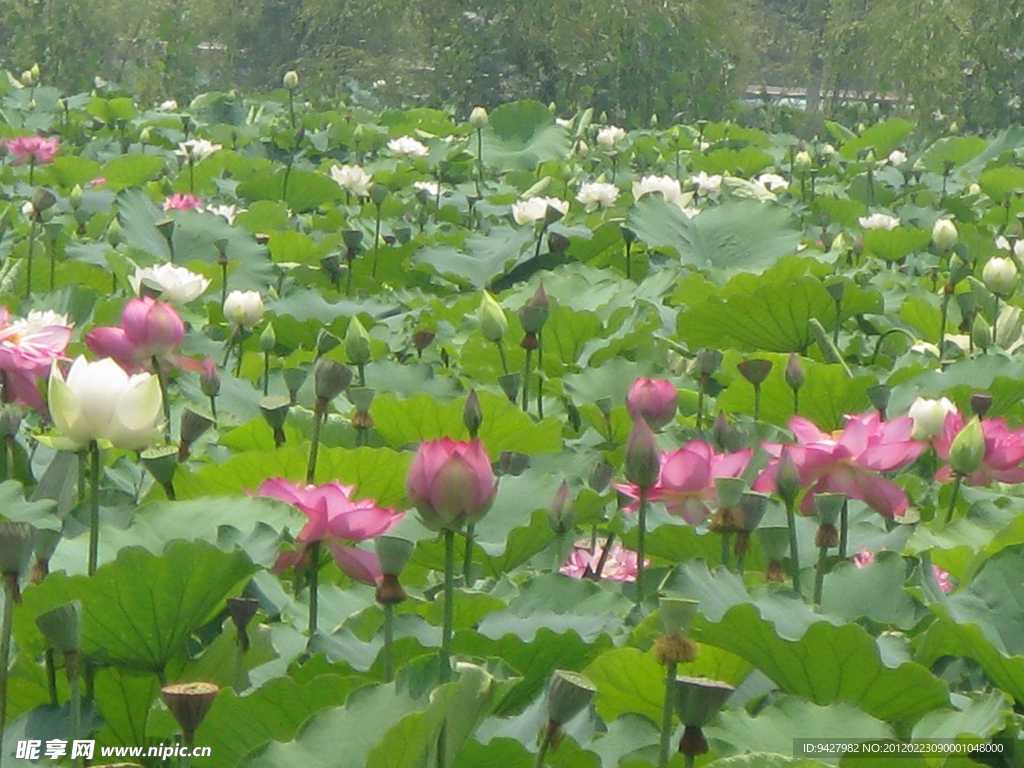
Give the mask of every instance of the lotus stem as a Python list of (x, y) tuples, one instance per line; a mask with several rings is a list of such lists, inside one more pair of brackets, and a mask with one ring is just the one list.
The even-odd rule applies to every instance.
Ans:
[(636, 588), (636, 601), (637, 605), (642, 605), (644, 597), (643, 581), (644, 573), (644, 565), (646, 522), (648, 502), (647, 499), (648, 487), (640, 487), (640, 494), (638, 516), (637, 559)]
[(164, 419), (165, 423), (164, 430), (164, 436), (169, 444), (171, 441), (171, 409), (168, 394), (167, 380), (159, 359), (155, 356), (151, 359), (158, 382), (161, 394)]
[(17, 572), (3, 574), (4, 595), (3, 618), (0, 627), (0, 755), (3, 755), (3, 739), (6, 722), (8, 695), (8, 675), (13, 626), (13, 613), (16, 600), (17, 581), (18, 577)]
[(475, 536), (475, 523), (467, 523), (465, 536), (466, 540), (463, 565), (463, 578), (464, 584), (467, 588), (472, 587), (475, 582), (472, 578), (471, 573), (472, 565), (473, 543)]
[(673, 728), (672, 717), (674, 709), (674, 695), (676, 691), (676, 680), (677, 662), (670, 661), (666, 664), (665, 691), (662, 716), (660, 750), (658, 768), (667, 768), (670, 757), (670, 745)]
[(451, 649), (453, 629), (454, 601), (455, 540), (455, 530), (446, 527), (443, 532), (445, 557), (443, 623), (442, 628), (441, 651), (441, 679), (442, 683), (451, 681)]
[(384, 678), (385, 682), (390, 682), (394, 680), (393, 667), (394, 620), (394, 605), (387, 603), (383, 606), (384, 612), (384, 621), (383, 625), (384, 641), (383, 648), (384, 670)]
[(535, 764), (535, 768), (544, 768), (547, 754), (550, 748), (554, 737), (557, 731), (557, 727), (550, 722), (543, 730), (543, 734), (537, 755)]
[(374, 252), (371, 273), (371, 277), (375, 279), (376, 275), (378, 260), (381, 223), (382, 209), (381, 205), (377, 203), (376, 208), (375, 230), (374, 239)]
[(820, 608), (822, 600), (824, 579), (826, 571), (827, 546), (820, 546), (816, 570), (814, 592), (813, 600), (815, 605)]
[(955, 474), (953, 490), (948, 508), (947, 509), (945, 517), (945, 524), (947, 525), (951, 523), (956, 505), (959, 495), (963, 478), (962, 474)]
[(849, 528), (848, 503), (848, 499), (844, 499), (840, 514), (840, 530), (839, 553), (840, 558), (845, 559), (847, 555)]
[(529, 386), (531, 378), (532, 348), (527, 348), (525, 352), (524, 378), (523, 382), (522, 399), (522, 407), (524, 412), (528, 412), (529, 398)]
[(790, 557), (793, 571), (792, 574), (792, 582), (793, 588), (799, 595), (800, 591), (800, 568), (796, 524), (796, 516), (795, 507), (793, 501), (786, 501), (786, 508), (787, 520), (790, 544)]
[(321, 543), (317, 541), (310, 544), (308, 551), (310, 561), (307, 567), (307, 579), (309, 591), (308, 622), (307, 628), (310, 638), (314, 637), (318, 628), (318, 593)]
[(36, 236), (37, 223), (33, 215), (30, 227), (26, 268), (26, 285), (25, 298), (30, 298), (32, 287), (32, 273)]
[(99, 498), (100, 472), (100, 451), (96, 440), (90, 442), (88, 449), (91, 461), (90, 474), (91, 493), (90, 498), (90, 533), (88, 563), (88, 575), (92, 575), (96, 572), (98, 563), (100, 508)]

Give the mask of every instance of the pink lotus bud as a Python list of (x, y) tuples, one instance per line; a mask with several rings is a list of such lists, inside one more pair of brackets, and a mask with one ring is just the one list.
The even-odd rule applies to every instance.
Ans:
[(200, 386), (202, 393), (208, 397), (215, 397), (219, 394), (221, 385), (221, 378), (214, 359), (208, 354), (204, 359), (201, 365), (200, 380)]
[(185, 330), (183, 321), (171, 305), (148, 297), (129, 301), (122, 313), (122, 326), (133, 343), (149, 356), (161, 357), (170, 353), (178, 347), (184, 337)]
[(660, 429), (672, 421), (676, 412), (677, 391), (675, 386), (669, 380), (652, 380), (644, 378), (638, 378), (630, 390), (626, 398), (626, 407), (632, 417), (636, 419), (642, 416), (653, 429)]
[(638, 417), (634, 422), (633, 429), (627, 442), (625, 460), (625, 473), (628, 481), (642, 488), (650, 488), (655, 484), (658, 478), (660, 461), (658, 446), (654, 435), (646, 420)]
[(792, 505), (801, 491), (801, 484), (799, 468), (789, 451), (784, 448), (778, 462), (775, 484), (778, 495), (787, 505)]
[(457, 530), (466, 522), (474, 523), (483, 518), (495, 498), (497, 486), (487, 453), (479, 440), (464, 442), (443, 438), (421, 443), (407, 475), (406, 491), (409, 499), (419, 512), (423, 524), (432, 530), (450, 529)]

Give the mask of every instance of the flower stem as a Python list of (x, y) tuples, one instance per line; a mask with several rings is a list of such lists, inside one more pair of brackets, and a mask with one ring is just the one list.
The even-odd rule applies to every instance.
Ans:
[(326, 412), (327, 406), (327, 400), (324, 398), (317, 398), (314, 409), (313, 424), (313, 429), (311, 437), (311, 443), (306, 475), (306, 484), (312, 484), (315, 482), (315, 477), (319, 446), (321, 429)]
[(992, 326), (992, 340), (993, 346), (997, 346), (997, 332), (998, 320), (1000, 312), (1000, 299), (997, 294), (994, 298), (994, 310)]
[(264, 356), (263, 386), (263, 395), (268, 396), (269, 383), (270, 361), (270, 353), (265, 351)]
[(374, 253), (371, 272), (371, 277), (375, 279), (376, 275), (378, 261), (382, 208), (379, 204), (376, 207), (376, 216), (374, 242)]
[(759, 383), (753, 386), (754, 392), (754, 396), (753, 417), (755, 421), (760, 421), (761, 403), (761, 388)]
[[(80, 679), (77, 668), (77, 658), (75, 664), (75, 669), (68, 671), (70, 695), (71, 717), (71, 741), (73, 742), (78, 739), (81, 734), (81, 717), (82, 711), (81, 702)], [(76, 765), (80, 766), (84, 764), (84, 756), (80, 756), (76, 761)]]
[[(615, 540), (615, 533), (611, 532), (606, 540), (600, 557), (593, 573), (594, 580), (599, 580), (605, 566), (610, 553), (610, 550)], [(592, 543), (592, 551), (596, 543)]]
[(388, 603), (383, 606), (384, 610), (384, 622), (383, 626), (384, 640), (383, 650), (384, 666), (384, 678), (385, 682), (390, 682), (394, 679), (393, 668), (394, 615), (394, 606)]
[(16, 600), (17, 581), (18, 577), (17, 572), (3, 574), (4, 599), (2, 625), (0, 625), (0, 755), (3, 755), (3, 738), (6, 722), (8, 695), (8, 674), (13, 626), (13, 613)]
[(495, 342), (498, 349), (501, 361), (504, 374), (508, 376), (509, 372), (506, 356), (500, 339)]
[(637, 605), (642, 605), (644, 596), (643, 591), (644, 563), (646, 523), (648, 501), (647, 500), (648, 488), (641, 486), (640, 491), (638, 518), (637, 557), (636, 588), (636, 601)]
[(549, 723), (543, 730), (542, 740), (538, 751), (535, 764), (535, 768), (544, 768), (547, 754), (551, 746), (553, 738), (556, 732), (556, 726)]
[(723, 532), (720, 534), (721, 538), (721, 561), (722, 565), (727, 571), (730, 570), (729, 566), (731, 543), (731, 536), (729, 532)]
[(532, 349), (527, 348), (525, 352), (524, 378), (523, 382), (522, 399), (522, 407), (524, 412), (528, 412), (529, 394), (529, 386), (531, 378)]
[(475, 523), (468, 523), (465, 536), (466, 542), (463, 565), (463, 578), (464, 586), (468, 588), (473, 586), (476, 581), (471, 581), (473, 543), (475, 536)]
[(478, 128), (477, 131), (477, 171), (478, 169), (476, 188), (477, 197), (482, 197), (482, 191), (481, 193), (484, 173), (484, 168), (482, 154), (482, 129)]
[(314, 637), (317, 631), (318, 623), (318, 594), (320, 559), (321, 542), (317, 541), (311, 543), (308, 550), (310, 560), (307, 569), (307, 577), (309, 592), (308, 631), (310, 638)]
[(947, 525), (951, 523), (956, 505), (959, 495), (963, 477), (962, 475), (956, 474), (955, 476), (953, 490), (949, 505), (946, 512), (945, 523)]
[(845, 559), (847, 555), (849, 528), (848, 499), (845, 499), (842, 506), (840, 516), (840, 530), (839, 557)]
[(813, 600), (815, 605), (820, 608), (822, 600), (827, 553), (827, 546), (820, 546), (815, 578), (814, 595)]
[(790, 556), (792, 567), (792, 579), (793, 589), (800, 594), (800, 568), (798, 547), (796, 525), (796, 517), (795, 508), (793, 502), (787, 500), (786, 505), (787, 520), (790, 543)]
[(90, 475), (91, 494), (90, 499), (90, 534), (88, 564), (88, 572), (90, 576), (95, 573), (98, 563), (100, 511), (99, 495), (100, 473), (100, 451), (96, 440), (90, 442), (88, 449), (91, 458)]
[(35, 247), (37, 223), (33, 217), (30, 227), (26, 268), (26, 285), (25, 298), (30, 298), (32, 287), (32, 271)]
[(164, 431), (165, 438), (169, 444), (171, 441), (171, 411), (168, 393), (166, 375), (163, 370), (158, 358), (154, 356), (152, 362), (157, 378), (162, 398), (163, 413), (165, 422)]
[(444, 597), (442, 634), (440, 659), (441, 665), (441, 683), (449, 682), (451, 678), (451, 648), (453, 629), (454, 595), (455, 543), (455, 530), (446, 527), (443, 532), (445, 552)]
[(674, 709), (674, 699), (677, 664), (673, 661), (666, 663), (665, 690), (661, 727), (661, 733), (660, 752), (658, 764), (658, 768), (667, 768), (670, 756), (670, 745), (673, 728), (672, 717)]

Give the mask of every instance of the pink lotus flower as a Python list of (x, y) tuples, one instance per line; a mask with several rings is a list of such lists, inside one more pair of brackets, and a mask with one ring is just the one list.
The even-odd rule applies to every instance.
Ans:
[(652, 380), (644, 378), (638, 378), (626, 396), (626, 407), (631, 416), (635, 419), (641, 416), (645, 418), (652, 429), (660, 429), (672, 421), (676, 413), (677, 389), (669, 380)]
[(72, 331), (65, 317), (53, 312), (32, 311), (25, 319), (12, 318), (6, 307), (0, 307), (0, 366), (5, 384), (10, 387), (10, 392), (3, 395), (5, 400), (21, 403), (40, 411), (46, 411), (45, 401), (38, 387), (38, 379), (48, 377), (53, 360), (64, 359), (64, 351), (70, 340)]
[(280, 477), (263, 482), (257, 491), (257, 495), (273, 498), (292, 504), (306, 515), (308, 521), (296, 538), (298, 550), (280, 555), (274, 570), (304, 563), (307, 546), (315, 542), (324, 542), (340, 569), (355, 580), (372, 585), (382, 578), (375, 554), (341, 543), (367, 540), (383, 534), (399, 522), (404, 513), (378, 506), (373, 500), (352, 500), (354, 486), (345, 486), (336, 481), (323, 485), (299, 486)]
[[(882, 422), (877, 413), (847, 416), (845, 428), (832, 434), (824, 433), (806, 418), (793, 417), (788, 424), (799, 441), (798, 445), (785, 446), (799, 469), (801, 487), (814, 486), (805, 496), (802, 506), (804, 514), (812, 513), (815, 493), (837, 493), (863, 501), (885, 517), (902, 516), (909, 506), (906, 496), (896, 484), (878, 474), (902, 468), (918, 457), (925, 448), (924, 444), (910, 439), (914, 420), (904, 417)], [(770, 491), (774, 489), (778, 463), (776, 459), (759, 477), (752, 488), (757, 491)], [(765, 444), (765, 449), (778, 459), (784, 446), (780, 444)]]
[(495, 497), (497, 486), (487, 453), (481, 441), (459, 442), (446, 437), (439, 440), (422, 442), (408, 471), (406, 488), (409, 499), (419, 512), (422, 521), (430, 530), (459, 529), (465, 522), (477, 522), (487, 513)]
[(203, 211), (203, 202), (190, 193), (174, 193), (165, 199), (163, 203), (163, 211), (175, 210), (184, 211), (192, 210)]
[(171, 305), (147, 296), (128, 301), (122, 313), (122, 327), (99, 327), (87, 334), (85, 340), (90, 349), (99, 356), (112, 358), (127, 370), (146, 366), (153, 358), (168, 359), (172, 352), (180, 345), (185, 333), (184, 323)]
[[(617, 540), (612, 546), (601, 571), (601, 578), (621, 582), (635, 582), (638, 568), (637, 552), (623, 549)], [(591, 547), (589, 542), (580, 542), (576, 546), (560, 569), (561, 573), (579, 579), (591, 579), (595, 576), (603, 551), (601, 546)], [(645, 558), (645, 567), (651, 562)]]
[[(661, 454), (658, 479), (647, 495), (648, 501), (664, 503), (669, 513), (681, 517), (690, 524), (697, 525), (709, 516), (717, 494), (714, 481), (718, 478), (733, 478), (741, 476), (753, 452), (749, 449), (730, 454), (718, 454), (709, 444), (695, 439), (681, 449)], [(618, 490), (631, 499), (640, 499), (639, 487), (631, 483), (613, 485)]]
[[(1010, 430), (1003, 418), (989, 418), (980, 421), (985, 443), (985, 454), (980, 467), (965, 478), (968, 484), (976, 486), (986, 486), (995, 481), (1009, 483), (1024, 482), (1024, 469), (1021, 465), (1024, 460), (1024, 429)], [(951, 445), (954, 439), (968, 422), (959, 412), (947, 414), (941, 434), (931, 440), (938, 455), (944, 460), (948, 460)], [(950, 480), (954, 476), (950, 467), (945, 466), (936, 473), (936, 479), (943, 482)]]
[[(953, 586), (950, 573), (932, 563), (932, 569), (939, 587), (944, 594), (950, 593), (953, 589)], [(875, 561), (876, 555), (865, 547), (861, 548), (860, 552), (850, 558), (857, 568), (862, 568)]]
[(13, 139), (4, 139), (2, 143), (12, 158), (10, 164), (14, 166), (29, 163), (34, 165), (47, 164), (52, 162), (59, 149), (59, 138), (48, 139), (37, 135), (35, 136), (24, 136)]

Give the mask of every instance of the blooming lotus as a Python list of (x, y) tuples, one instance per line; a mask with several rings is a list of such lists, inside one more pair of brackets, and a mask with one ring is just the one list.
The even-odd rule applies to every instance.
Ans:
[(440, 191), (438, 183), (433, 181), (418, 181), (413, 183), (413, 187), (417, 190), (424, 193), (431, 198), (436, 198), (439, 194)]
[(166, 263), (153, 267), (137, 268), (134, 274), (128, 278), (133, 290), (141, 296), (145, 290), (148, 295), (156, 294), (154, 298), (179, 304), (187, 303), (199, 297), (210, 286), (210, 280), (187, 269), (170, 263)]
[(894, 150), (888, 155), (887, 159), (890, 164), (894, 166), (901, 166), (907, 163), (909, 157), (902, 150)]
[(395, 153), (411, 157), (425, 157), (429, 152), (427, 147), (415, 138), (408, 136), (404, 136), (390, 140), (387, 144), (388, 149)]
[(2, 143), (12, 158), (10, 164), (14, 166), (28, 163), (35, 165), (51, 163), (59, 149), (59, 138), (48, 139), (37, 135), (4, 139)]
[(633, 182), (632, 191), (634, 199), (638, 200), (647, 194), (660, 193), (667, 202), (679, 205), (682, 195), (682, 190), (678, 180), (670, 177), (649, 175), (644, 177), (638, 182)]
[(163, 210), (168, 211), (172, 210), (187, 211), (192, 210), (203, 211), (203, 202), (191, 193), (174, 193), (166, 198), (163, 203)]
[[(753, 452), (749, 449), (730, 454), (719, 454), (708, 444), (699, 440), (694, 440), (678, 450), (662, 453), (660, 457), (658, 478), (647, 494), (648, 501), (663, 503), (669, 513), (682, 518), (691, 524), (697, 525), (710, 515), (717, 495), (715, 480), (719, 478), (735, 478), (743, 474)], [(629, 498), (639, 499), (640, 490), (635, 484), (614, 484), (615, 488)]]
[(180, 345), (185, 333), (184, 323), (170, 304), (158, 301), (148, 296), (128, 301), (122, 313), (120, 327), (103, 327), (92, 330), (86, 336), (86, 342), (90, 349), (98, 355), (112, 358), (127, 369), (137, 368), (154, 359), (166, 359)]
[(176, 154), (192, 159), (196, 162), (203, 160), (223, 148), (221, 144), (215, 144), (208, 140), (204, 139), (191, 139), (184, 142), (179, 142)]
[[(814, 510), (814, 493), (839, 493), (853, 499), (862, 500), (885, 517), (902, 516), (909, 506), (906, 496), (896, 484), (878, 474), (902, 468), (918, 457), (926, 445), (912, 439), (913, 420), (905, 417), (882, 422), (877, 413), (848, 416), (844, 429), (832, 434), (823, 432), (807, 419), (797, 416), (790, 419), (789, 426), (799, 441), (798, 445), (765, 444), (765, 448), (777, 459), (785, 448), (797, 466), (801, 487), (814, 486), (804, 499), (802, 509), (806, 515)], [(775, 460), (759, 477), (752, 488), (757, 491), (772, 491), (779, 462)]]
[(483, 518), (493, 502), (497, 491), (497, 484), (484, 445), (478, 440), (464, 442), (444, 438), (421, 443), (408, 472), (406, 485), (407, 495), (419, 512), (423, 524), (432, 530), (450, 529), (457, 530), (465, 523), (474, 523)]
[(338, 185), (352, 193), (364, 197), (368, 195), (373, 182), (373, 177), (359, 166), (349, 165), (336, 166), (330, 169), (330, 176)]
[(222, 217), (230, 224), (234, 224), (236, 216), (240, 212), (245, 212), (245, 209), (239, 211), (236, 205), (232, 204), (220, 204), (216, 205), (210, 205), (205, 209), (208, 213)]
[(721, 190), (723, 178), (721, 174), (709, 175), (705, 171), (701, 171), (700, 173), (691, 177), (691, 182), (696, 188), (700, 192), (708, 194), (718, 192)]
[(1015, 256), (1020, 260), (1024, 259), (1024, 239), (1017, 239), (1012, 243), (1004, 236), (999, 236), (995, 242), (996, 247), (1003, 250), (1012, 251)]
[(3, 373), (3, 380), (11, 390), (5, 396), (8, 400), (21, 403), (41, 411), (45, 409), (45, 402), (38, 388), (38, 379), (48, 376), (53, 362), (64, 357), (63, 353), (70, 339), (72, 330), (66, 317), (55, 312), (33, 310), (24, 319), (11, 317), (6, 307), (0, 307), (0, 369)]
[(597, 144), (602, 147), (609, 149), (624, 139), (626, 135), (626, 131), (620, 127), (614, 126), (608, 126), (599, 130), (597, 134)]
[(946, 416), (957, 411), (956, 407), (946, 396), (937, 400), (919, 397), (914, 401), (908, 412), (908, 417), (912, 419), (913, 425), (911, 437), (915, 440), (928, 440), (941, 434), (944, 427)]
[(55, 426), (68, 441), (68, 446), (77, 450), (94, 441), (108, 441), (115, 447), (128, 450), (143, 448), (158, 437), (162, 408), (162, 395), (157, 377), (147, 373), (130, 375), (111, 358), (90, 362), (82, 355), (73, 361), (66, 377), (56, 362), (52, 364), (48, 390), (49, 410)]
[(341, 543), (364, 541), (379, 536), (394, 527), (401, 519), (404, 513), (379, 506), (371, 499), (353, 500), (354, 486), (346, 486), (336, 481), (322, 485), (298, 485), (281, 478), (274, 478), (261, 483), (256, 495), (278, 499), (297, 507), (307, 518), (307, 522), (296, 538), (299, 550), (281, 555), (276, 566), (277, 570), (299, 563), (303, 558), (307, 547), (312, 543), (323, 542), (331, 553), (340, 569), (355, 580), (374, 585), (382, 576), (374, 553)]
[(549, 207), (554, 209), (564, 215), (568, 212), (569, 202), (561, 199), (548, 197), (533, 197), (514, 203), (511, 207), (513, 218), (518, 225), (531, 224), (537, 221), (543, 220), (547, 217)]
[(763, 173), (754, 179), (753, 183), (765, 190), (773, 193), (777, 190), (783, 190), (788, 188), (790, 182), (780, 175), (772, 173)]
[[(579, 579), (595, 577), (604, 551), (601, 546), (592, 546), (589, 541), (577, 543), (567, 559), (560, 569), (560, 573)], [(612, 544), (601, 570), (600, 578), (621, 582), (632, 582), (636, 580), (638, 561), (638, 557), (635, 551), (624, 549), (617, 540)], [(651, 562), (645, 558), (645, 566)]]
[(868, 216), (858, 218), (858, 222), (863, 229), (868, 230), (877, 230), (881, 229), (888, 230), (893, 230), (901, 223), (899, 218), (883, 213), (875, 213)]
[(616, 201), (620, 192), (616, 185), (604, 182), (590, 182), (581, 184), (576, 199), (585, 205), (588, 213), (601, 208), (611, 207)]
[[(1021, 465), (1024, 460), (1024, 429), (1010, 430), (1003, 418), (982, 419), (980, 424), (984, 440), (984, 456), (979, 467), (965, 477), (965, 482), (974, 486), (986, 486), (995, 481), (1009, 483), (1024, 482), (1024, 469)], [(946, 417), (942, 432), (931, 440), (937, 453), (943, 460), (948, 461), (952, 444), (955, 438), (968, 423), (959, 412), (950, 412)], [(952, 478), (954, 472), (946, 465), (936, 473), (936, 480), (946, 481)]]

